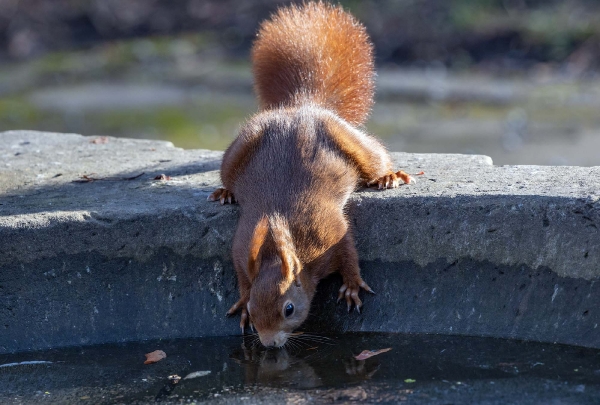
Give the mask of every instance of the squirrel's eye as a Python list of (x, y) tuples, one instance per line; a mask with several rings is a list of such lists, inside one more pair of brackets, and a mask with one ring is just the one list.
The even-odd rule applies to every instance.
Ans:
[(294, 307), (292, 303), (290, 303), (286, 305), (285, 310), (285, 316), (286, 318), (292, 315), (294, 311)]

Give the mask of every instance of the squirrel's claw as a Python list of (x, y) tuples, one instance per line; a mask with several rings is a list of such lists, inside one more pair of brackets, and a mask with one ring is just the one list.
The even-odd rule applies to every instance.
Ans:
[(242, 330), (242, 334), (244, 334), (246, 324), (248, 321), (248, 313), (246, 307), (242, 308), (241, 315), (240, 326)]
[(399, 178), (406, 184), (412, 184), (416, 183), (416, 179), (414, 177), (407, 173), (401, 170), (400, 170), (394, 174)]
[(372, 294), (377, 294), (366, 284), (367, 283), (363, 281), (360, 283), (360, 287), (366, 291)]
[(405, 184), (410, 184), (416, 182), (414, 177), (403, 171), (401, 170), (397, 172), (391, 172), (385, 175), (375, 179), (367, 183), (367, 186), (376, 186), (380, 190), (390, 189), (398, 187), (401, 181)]
[(344, 296), (344, 293), (348, 287), (347, 286), (346, 284), (343, 284), (339, 290), (338, 299), (337, 298), (337, 303), (339, 303)]
[(240, 298), (236, 303), (232, 305), (228, 311), (227, 310), (226, 316), (232, 316), (236, 313), (241, 309), (240, 328), (243, 336), (245, 334), (245, 330), (247, 323), (254, 330), (253, 324), (252, 323), (247, 309), (247, 305), (248, 299), (246, 298)]
[(209, 201), (220, 201), (221, 205), (224, 205), (226, 202), (230, 204), (236, 202), (235, 198), (232, 192), (224, 188), (217, 188), (214, 192), (209, 195), (207, 199)]
[(337, 302), (339, 303), (343, 297), (345, 298), (348, 312), (350, 311), (354, 303), (354, 308), (359, 314), (361, 305), (362, 307), (362, 302), (360, 299), (358, 294), (361, 288), (362, 288), (369, 292), (374, 293), (372, 289), (363, 281), (359, 283), (344, 283), (341, 287), (338, 292), (338, 297)]
[(346, 300), (349, 307), (353, 302), (356, 307), (358, 307), (362, 306), (362, 302), (358, 296), (358, 293), (360, 289), (360, 287), (351, 288), (349, 287), (346, 291), (345, 296), (346, 294)]
[(231, 306), (229, 310), (227, 311), (226, 316), (231, 316), (235, 314), (240, 308), (245, 307), (246, 303), (243, 299), (239, 299), (235, 304)]

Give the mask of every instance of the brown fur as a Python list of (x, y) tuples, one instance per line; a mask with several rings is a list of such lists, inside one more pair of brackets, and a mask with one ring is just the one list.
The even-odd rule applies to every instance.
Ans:
[[(342, 275), (343, 285), (338, 298), (345, 298), (349, 309), (352, 303), (359, 309), (362, 303), (358, 296), (360, 288), (372, 291), (360, 276), (357, 253), (344, 209), (350, 194), (359, 185), (375, 184), (381, 189), (397, 187), (399, 178), (408, 183), (411, 179), (403, 172), (394, 173), (388, 153), (380, 142), (355, 127), (365, 120), (372, 102), (373, 82), (371, 47), (363, 27), (340, 8), (321, 3), (311, 3), (279, 10), (271, 20), (263, 23), (253, 49), (253, 57), (256, 87), (263, 110), (248, 120), (224, 156), (220, 174), (225, 188), (216, 190), (208, 199), (231, 203), (234, 195), (242, 210), (233, 243), (233, 259), (240, 291), (240, 299), (227, 314), (242, 310), (241, 328), (249, 318), (265, 346), (282, 346), (293, 330), (301, 325), (307, 316), (318, 281), (336, 271)], [(291, 302), (294, 306), (293, 316), (285, 317), (285, 308)]]
[(372, 106), (374, 90), (372, 48), (369, 38), (364, 27), (349, 14), (345, 13), (342, 8), (322, 3), (310, 3), (302, 5), (294, 5), (281, 9), (260, 27), (252, 52), (256, 89), (262, 109), (266, 110), (283, 106), (293, 106), (309, 100), (320, 106), (333, 110), (342, 118), (353, 125), (358, 125), (365, 122)]
[(260, 251), (265, 241), (268, 230), (268, 218), (264, 215), (256, 225), (252, 237), (249, 244), (249, 250), (247, 272), (249, 281), (253, 282), (258, 275), (261, 263)]

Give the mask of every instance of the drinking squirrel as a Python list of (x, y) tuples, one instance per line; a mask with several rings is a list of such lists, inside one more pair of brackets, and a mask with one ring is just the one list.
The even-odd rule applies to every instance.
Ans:
[(270, 19), (262, 23), (252, 49), (253, 72), (261, 111), (248, 120), (224, 155), (220, 173), (224, 188), (219, 188), (209, 196), (208, 200), (240, 204), (240, 216), (233, 242), (233, 263), (237, 274), (240, 298), (228, 311), (229, 316), (240, 310), (242, 334), (247, 323), (258, 332), (261, 343), (267, 347), (282, 347), (292, 332), (306, 319), (318, 282), (333, 272), (340, 272), (343, 281), (338, 300), (345, 298), (349, 311), (352, 305), (360, 312), (359, 289), (373, 292), (360, 275), (358, 256), (345, 209), (350, 194), (359, 186), (375, 186), (382, 190), (415, 181), (404, 171), (394, 172), (388, 152), (380, 142), (359, 128), (366, 120), (373, 104), (374, 76), (372, 45), (364, 27), (340, 7), (318, 1), (279, 9)]

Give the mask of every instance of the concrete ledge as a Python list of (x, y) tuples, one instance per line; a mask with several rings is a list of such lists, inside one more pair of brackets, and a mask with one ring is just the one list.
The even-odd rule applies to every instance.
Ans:
[[(86, 137), (76, 135), (19, 131), (0, 133), (0, 353), (72, 345), (144, 339), (238, 334), (237, 322), (222, 316), (237, 297), (235, 278), (228, 254), (237, 216), (237, 208), (206, 202), (206, 197), (217, 185), (221, 152), (180, 150), (165, 142)], [(334, 302), (334, 292), (341, 281), (336, 276), (321, 283), (313, 312), (317, 314), (305, 327), (322, 332), (345, 330), (440, 333), (503, 337), (600, 347), (600, 285), (596, 282), (600, 277), (600, 167), (493, 166), (490, 158), (483, 156), (395, 153), (396, 165), (414, 173), (424, 171), (417, 184), (383, 192), (363, 190), (353, 194), (348, 211), (354, 224), (364, 277), (379, 294), (366, 297), (364, 314), (348, 314)], [(77, 184), (83, 175), (104, 179)], [(172, 180), (156, 181), (154, 177), (164, 172)]]

